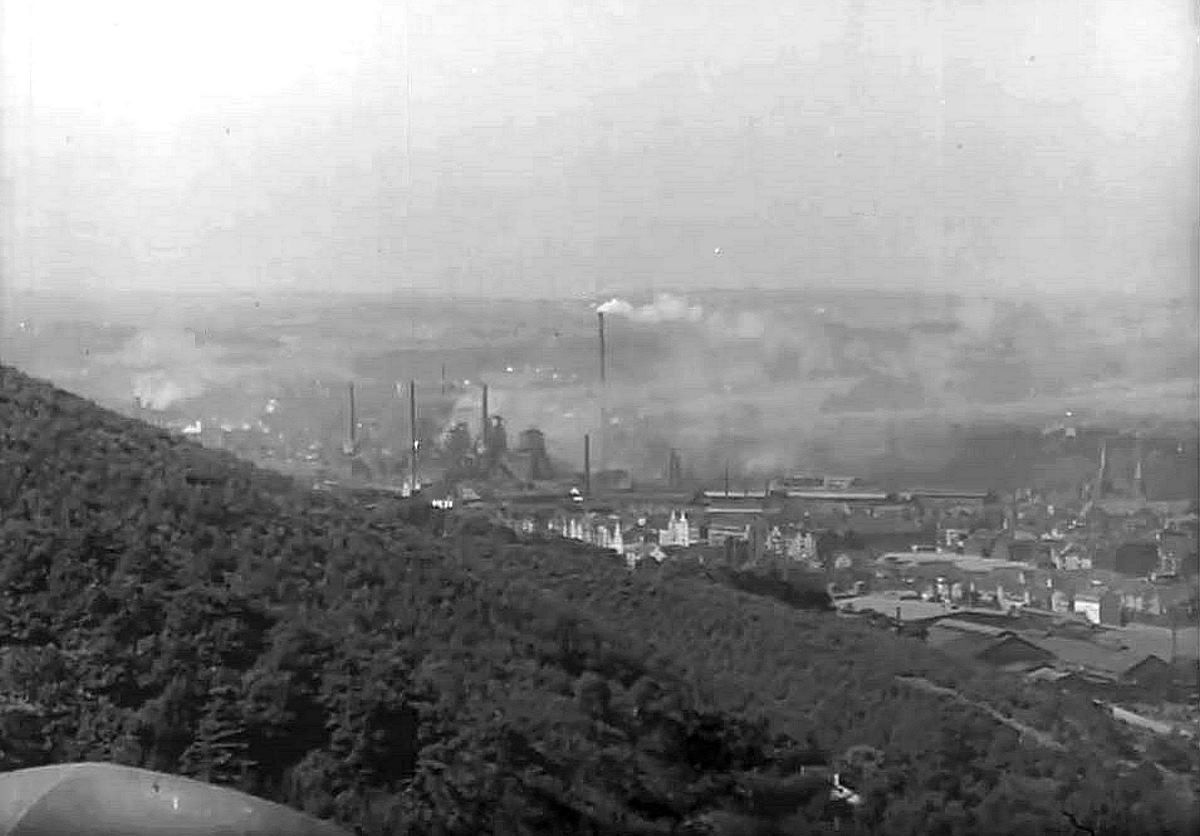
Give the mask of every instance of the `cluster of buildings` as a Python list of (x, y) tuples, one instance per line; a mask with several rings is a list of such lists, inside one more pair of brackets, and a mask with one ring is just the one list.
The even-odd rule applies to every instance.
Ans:
[(962, 513), (982, 514), (989, 495), (983, 492), (912, 492), (900, 495), (864, 487), (853, 478), (822, 477), (821, 485), (810, 489), (796, 484), (795, 478), (766, 483), (761, 490), (702, 490), (694, 493), (630, 491), (587, 500), (577, 492), (566, 503), (555, 497), (533, 497), (526, 503), (512, 497), (498, 506), (501, 519), (517, 531), (562, 536), (628, 555), (634, 563), (645, 556), (660, 560), (683, 551), (703, 557), (713, 556), (713, 551), (745, 561), (788, 560), (822, 570), (828, 561), (817, 545), (822, 534), (845, 532), (879, 543), (916, 543), (928, 538), (938, 519), (959, 519)]
[(1036, 608), (1001, 612), (985, 607), (946, 607), (885, 594), (874, 594), (840, 601), (841, 616), (864, 619), (878, 626), (920, 639), (949, 657), (981, 663), (1026, 679), (1088, 694), (1094, 698), (1140, 703), (1195, 703), (1200, 696), (1200, 628), (1194, 625), (1172, 629), (1136, 624), (1121, 628), (1108, 628)]
[(912, 599), (947, 606), (986, 606), (1001, 610), (1032, 608), (1111, 626), (1137, 621), (1162, 624), (1196, 604), (1198, 517), (1191, 503), (1129, 503), (1049, 498), (1030, 488), (1002, 497), (991, 492), (930, 489), (884, 491), (852, 477), (800, 474), (769, 482), (754, 490), (709, 489), (690, 494), (661, 492), (610, 494), (602, 500), (549, 501), (540, 505), (501, 504), (500, 519), (523, 533), (561, 536), (618, 552), (633, 564), (644, 558), (662, 560), (679, 553), (752, 565), (775, 561), (797, 563), (824, 574), (834, 590), (900, 591)]
[(527, 507), (513, 503), (499, 508), (500, 519), (524, 534), (565, 537), (619, 553), (631, 567), (646, 559), (660, 561), (682, 556), (747, 565), (778, 563), (800, 564), (823, 578), (842, 613), (919, 637), (947, 655), (973, 659), (1036, 681), (1077, 688), (1105, 700), (1192, 700), (1200, 687), (1200, 608), (1197, 593), (1198, 514), (1186, 503), (1114, 505), (1091, 501), (1055, 502), (1031, 489), (1003, 497), (988, 492), (937, 490), (883, 491), (849, 478), (804, 475), (771, 481), (757, 490), (702, 490), (692, 494), (636, 493)]

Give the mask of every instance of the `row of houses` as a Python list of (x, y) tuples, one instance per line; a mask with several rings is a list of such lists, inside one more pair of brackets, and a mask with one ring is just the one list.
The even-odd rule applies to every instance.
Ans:
[(744, 513), (739, 509), (673, 509), (666, 513), (644, 514), (622, 514), (610, 511), (556, 511), (510, 514), (507, 519), (509, 526), (522, 534), (549, 533), (624, 553), (631, 545), (686, 548), (703, 545), (721, 547), (732, 541), (749, 544), (752, 552), (797, 560), (814, 559), (816, 554), (816, 533), (793, 524), (778, 524), (765, 515)]

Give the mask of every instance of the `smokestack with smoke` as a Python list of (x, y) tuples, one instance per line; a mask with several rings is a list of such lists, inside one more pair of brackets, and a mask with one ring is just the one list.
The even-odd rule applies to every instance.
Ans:
[(590, 452), (590, 435), (585, 434), (584, 439), (584, 492), (585, 496), (590, 496), (591, 465)]
[(418, 440), (417, 417), (416, 387), (415, 380), (410, 380), (409, 387), (411, 458), (411, 489), (415, 491), (419, 488), (418, 457)]
[(704, 309), (698, 305), (691, 305), (684, 299), (663, 292), (656, 296), (653, 302), (636, 307), (624, 299), (614, 298), (597, 307), (598, 314), (613, 314), (643, 324), (654, 324), (670, 322), (686, 322), (699, 323), (704, 317)]
[(606, 354), (605, 331), (605, 315), (603, 311), (598, 311), (597, 315), (598, 323), (599, 353), (599, 379), (602, 387), (606, 381)]
[(600, 387), (599, 434), (598, 439), (600, 443), (601, 467), (603, 468), (606, 446), (608, 416), (607, 403), (605, 316), (604, 310), (600, 309), (597, 313), (599, 349), (599, 377)]

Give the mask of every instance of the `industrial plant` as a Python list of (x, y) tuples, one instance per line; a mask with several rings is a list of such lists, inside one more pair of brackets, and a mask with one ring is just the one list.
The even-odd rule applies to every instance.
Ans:
[(671, 447), (661, 465), (661, 477), (639, 485), (627, 469), (606, 467), (611, 446), (608, 398), (607, 341), (604, 312), (597, 312), (597, 384), (592, 390), (592, 430), (584, 434), (582, 461), (568, 461), (553, 455), (544, 432), (534, 425), (518, 429), (513, 440), (504, 416), (492, 410), (489, 401), (491, 389), (487, 382), (456, 382), (449, 385), (459, 402), (477, 392), (479, 412), (475, 421), (447, 419), (450, 410), (444, 364), (439, 389), (431, 404), (422, 404), (423, 388), (414, 380), (395, 387), (396, 397), (385, 408), (397, 412), (405, 411), (406, 447), (397, 454), (394, 438), (362, 431), (366, 425), (377, 427), (387, 422), (378, 414), (364, 421), (356, 399), (356, 383), (346, 383), (341, 454), (325, 462), (316, 481), (319, 486), (369, 487), (396, 491), (406, 496), (416, 493), (442, 498), (466, 495), (501, 501), (538, 501), (586, 500), (639, 487), (680, 492), (690, 485), (679, 450)]

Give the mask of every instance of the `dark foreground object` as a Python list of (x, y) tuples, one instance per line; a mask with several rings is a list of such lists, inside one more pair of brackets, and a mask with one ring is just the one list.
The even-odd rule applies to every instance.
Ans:
[(174, 775), (106, 763), (72, 763), (0, 773), (0, 836), (139, 836), (157, 834), (185, 836), (348, 836), (342, 829), (289, 808), (236, 791)]

